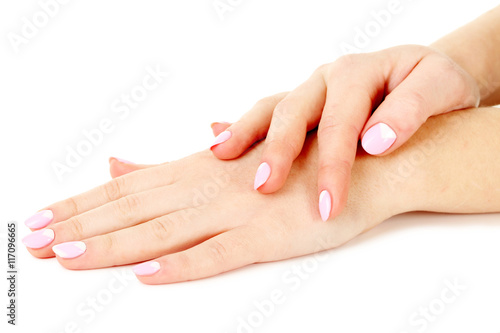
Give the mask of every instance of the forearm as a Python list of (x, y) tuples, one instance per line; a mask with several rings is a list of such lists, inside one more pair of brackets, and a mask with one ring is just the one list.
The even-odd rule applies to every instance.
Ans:
[(486, 106), (500, 104), (500, 5), (479, 17), (475, 20), (463, 26), (440, 39), (430, 46), (446, 54), (450, 57), (470, 74), (476, 81), (480, 89), (481, 95), (481, 105)]
[[(456, 213), (483, 213), (500, 211), (500, 110), (495, 108), (481, 108), (454, 112), (444, 115), (430, 118), (408, 143), (393, 154), (378, 158), (377, 163), (381, 163), (382, 167), (378, 176), (381, 180), (379, 185), (385, 186), (402, 208), (401, 211), (412, 211), (419, 210)], [(371, 157), (362, 157), (368, 162)]]

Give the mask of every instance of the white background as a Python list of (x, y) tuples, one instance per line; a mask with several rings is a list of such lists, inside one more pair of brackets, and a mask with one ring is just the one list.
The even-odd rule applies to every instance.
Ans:
[[(7, 37), (9, 33), (20, 34), (26, 16), (29, 20), (42, 9), (36, 0), (1, 2), (0, 7), (0, 97), (1, 193), (2, 253), (5, 253), (5, 222), (12, 220), (19, 221), (19, 239), (29, 232), (22, 222), (35, 211), (48, 204), (89, 189), (109, 180), (107, 157), (116, 156), (140, 163), (156, 163), (177, 159), (208, 147), (213, 139), (209, 124), (213, 121), (234, 121), (263, 96), (292, 89), (306, 79), (318, 65), (339, 58), (341, 42), (352, 44), (357, 28), (363, 29), (373, 19), (370, 12), (385, 9), (390, 1), (296, 1), (232, 0), (233, 7), (220, 18), (211, 0), (171, 1), (148, 0), (138, 1), (68, 1), (39, 31), (16, 51)], [(7, 300), (5, 278), (1, 278), (1, 325), (9, 332), (63, 332), (67, 324), (75, 321), (80, 332), (236, 332), (241, 319), (256, 325), (240, 332), (417, 332), (422, 326), (412, 325), (409, 320), (420, 307), (437, 306), (448, 281), (456, 281), (467, 288), (425, 327), (425, 332), (500, 332), (500, 275), (498, 255), (500, 251), (500, 215), (440, 215), (417, 213), (391, 219), (339, 249), (327, 252), (319, 264), (312, 256), (268, 264), (255, 265), (206, 280), (154, 287), (142, 285), (130, 274), (130, 267), (89, 271), (69, 271), (61, 268), (55, 259), (37, 260), (19, 245), (18, 327), (7, 326), (4, 305)], [(400, 1), (401, 10), (361, 51), (370, 51), (405, 43), (427, 44), (495, 6), (495, 1)], [(96, 128), (103, 118), (111, 118), (116, 127), (60, 182), (50, 164), (64, 161), (67, 146), (73, 147), (84, 138), (82, 131)], [(147, 66), (160, 66), (170, 76), (123, 120), (111, 111), (112, 102), (141, 82)], [(285, 300), (260, 322), (255, 303), (268, 299), (275, 288), (284, 293)], [(282, 279), (296, 266), (303, 266), (311, 272), (296, 285)], [(88, 297), (96, 297), (105, 303), (95, 316), (78, 314), (77, 309), (87, 309)], [(127, 285), (109, 299), (109, 283), (116, 287)], [(122, 284), (115, 279), (120, 273), (125, 277)], [(0, 255), (3, 268), (6, 254)]]

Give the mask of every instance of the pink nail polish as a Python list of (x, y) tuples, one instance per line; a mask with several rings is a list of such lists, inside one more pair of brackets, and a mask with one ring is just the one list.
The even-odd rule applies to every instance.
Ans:
[(396, 133), (385, 123), (378, 123), (371, 127), (365, 134), (362, 139), (362, 146), (365, 151), (370, 154), (375, 155), (380, 154), (384, 152), (391, 147), (394, 142), (396, 141), (397, 137)]
[(254, 190), (256, 190), (266, 182), (270, 176), (271, 170), (271, 169), (268, 163), (264, 162), (262, 163), (261, 163), (257, 170), (254, 182)]
[(32, 229), (38, 229), (42, 228), (46, 226), (52, 221), (54, 216), (52, 211), (50, 210), (43, 210), (38, 212), (29, 218), (25, 221), (25, 225)]
[(160, 270), (160, 266), (159, 262), (155, 261), (148, 261), (150, 262), (146, 262), (136, 265), (133, 269), (133, 270), (136, 275), (143, 276), (153, 275), (154, 274)]
[(127, 160), (115, 157), (111, 157), (122, 163), (129, 164), (133, 164), (131, 165), (136, 164), (132, 162)]
[(86, 249), (86, 245), (84, 242), (80, 241), (69, 241), (71, 242), (67, 242), (55, 245), (52, 248), (53, 252), (58, 256), (62, 258), (68, 259), (75, 258), (85, 253)]
[(320, 193), (319, 200), (319, 209), (321, 217), (323, 221), (327, 221), (329, 219), (330, 215), (332, 202), (331, 201), (331, 197), (330, 193), (326, 190), (324, 190)]
[(226, 131), (221, 132), (215, 139), (214, 143), (212, 144), (210, 148), (212, 148), (217, 145), (222, 143), (230, 139), (232, 135), (232, 133), (231, 132), (226, 130)]
[(42, 229), (33, 232), (22, 239), (23, 244), (28, 247), (34, 249), (39, 249), (44, 247), (51, 243), (54, 239), (55, 235), (53, 230), (51, 229)]

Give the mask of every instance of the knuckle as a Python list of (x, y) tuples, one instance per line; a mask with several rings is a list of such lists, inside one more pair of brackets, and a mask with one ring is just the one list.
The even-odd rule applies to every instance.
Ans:
[(80, 206), (75, 198), (71, 197), (66, 199), (63, 202), (63, 207), (69, 209), (74, 217), (76, 215), (82, 213)]
[(338, 123), (334, 116), (330, 115), (323, 115), (321, 121), (321, 123), (318, 129), (318, 135), (321, 139), (321, 137), (330, 137), (334, 135), (339, 137), (346, 138), (357, 138), (361, 132), (361, 128), (354, 124), (350, 123)]
[(359, 54), (347, 54), (338, 58), (336, 62), (341, 68), (350, 67), (356, 64), (357, 63), (360, 56)]
[(186, 252), (182, 251), (174, 254), (175, 258), (175, 266), (180, 268), (171, 273), (178, 279), (185, 279), (190, 277), (196, 269), (196, 267), (193, 267), (193, 262), (191, 258)]
[(155, 219), (150, 222), (151, 232), (153, 236), (153, 237), (162, 242), (166, 240), (168, 238), (169, 234), (169, 229), (167, 225), (171, 224), (171, 219), (167, 216), (163, 216), (165, 217)]
[(417, 91), (413, 91), (411, 98), (407, 100), (409, 103), (410, 119), (413, 120), (413, 124), (422, 125), (428, 117), (429, 113), (429, 107), (427, 99), (421, 92)]
[(118, 177), (114, 179), (103, 185), (103, 190), (105, 194), (108, 201), (114, 201), (122, 197), (123, 196), (123, 192), (124, 182), (123, 178)]
[(115, 236), (111, 233), (107, 234), (105, 234), (100, 237), (100, 241), (102, 245), (103, 253), (110, 253), (107, 251), (113, 251), (114, 247), (116, 243)]
[(327, 63), (323, 64), (317, 67), (315, 71), (319, 73), (323, 73), (324, 74), (328, 72), (331, 65), (331, 63)]
[(290, 102), (290, 98), (285, 98), (276, 104), (276, 105), (274, 109), (273, 116), (273, 118), (277, 116), (283, 116), (288, 113), (289, 108), (291, 103)]
[(221, 242), (217, 240), (214, 240), (211, 245), (209, 250), (210, 252), (210, 256), (215, 264), (221, 264), (225, 263), (228, 257), (229, 253), (227, 247)]
[(275, 106), (276, 102), (276, 96), (268, 96), (261, 99), (256, 102), (255, 106), (261, 108), (271, 108)]
[(333, 159), (335, 160), (324, 161), (320, 162), (319, 167), (319, 174), (339, 174), (345, 178), (351, 177), (350, 176), (353, 163), (354, 162), (349, 160), (340, 158)]
[(304, 112), (300, 112), (304, 109), (304, 101), (301, 100), (295, 97), (286, 97), (279, 102), (275, 107), (273, 113), (272, 119), (271, 126), (273, 132), (285, 132), (293, 128), (301, 128), (306, 129), (307, 123)]
[(290, 160), (294, 160), (298, 156), (300, 152), (300, 148), (296, 145), (293, 144), (291, 140), (287, 140), (286, 138), (281, 138), (277, 139), (270, 140), (267, 144), (268, 145), (267, 154), (274, 156), (284, 156)]
[(397, 116), (395, 124), (398, 133), (406, 133), (406, 134), (414, 132), (415, 128), (421, 126), (429, 116), (429, 108), (427, 99), (421, 92), (413, 91), (411, 95), (399, 96), (395, 99), (396, 109), (404, 110), (401, 115)]
[(79, 216), (75, 216), (71, 218), (70, 218), (64, 226), (69, 229), (70, 233), (76, 238), (74, 239), (83, 239), (84, 237), (84, 224), (80, 217)]
[(141, 201), (138, 195), (134, 194), (133, 194), (126, 196), (119, 199), (115, 201), (115, 207), (118, 214), (123, 217), (130, 217), (141, 205)]

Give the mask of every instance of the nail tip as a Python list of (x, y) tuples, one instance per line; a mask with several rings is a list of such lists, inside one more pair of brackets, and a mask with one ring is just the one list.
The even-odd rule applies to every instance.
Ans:
[(332, 204), (331, 201), (331, 197), (330, 193), (326, 190), (324, 190), (320, 193), (319, 200), (319, 210), (321, 218), (325, 223), (330, 217)]
[(114, 159), (121, 163), (135, 165), (135, 163), (121, 158), (115, 157), (114, 158), (113, 156), (109, 158), (109, 161), (111, 161), (111, 159)]
[(266, 183), (269, 178), (271, 173), (271, 169), (268, 163), (267, 162), (263, 162), (258, 167), (254, 181), (254, 190), (256, 190)]
[(211, 149), (216, 146), (225, 142), (231, 138), (232, 137), (232, 133), (231, 132), (226, 130), (226, 131), (221, 132), (215, 139), (213, 144), (210, 146), (210, 150)]
[(52, 222), (54, 215), (52, 211), (50, 210), (43, 210), (36, 213), (24, 221), (24, 224), (28, 227), (32, 229), (38, 229), (42, 228), (46, 226)]
[(397, 139), (397, 135), (395, 131), (388, 125), (382, 122), (374, 125), (366, 132), (361, 141), (361, 146), (368, 154), (373, 155), (378, 155), (383, 153), (389, 149), (394, 143)]
[(68, 242), (57, 244), (52, 247), (52, 251), (58, 256), (64, 259), (70, 259), (78, 257), (85, 253), (87, 248), (85, 243), (81, 241), (74, 241), (72, 242)]
[(44, 247), (48, 245), (53, 241), (55, 237), (55, 232), (51, 229), (42, 229), (33, 232), (23, 238), (22, 242), (26, 247), (34, 249), (39, 249)]
[(150, 262), (145, 262), (137, 265), (133, 267), (133, 271), (135, 275), (142, 276), (148, 276), (152, 275), (156, 273), (160, 270), (160, 264), (156, 261), (148, 261)]

